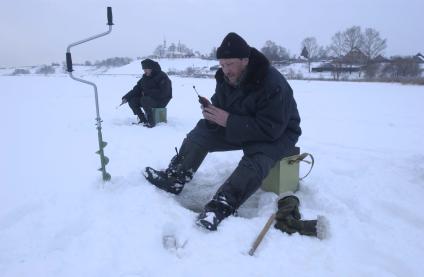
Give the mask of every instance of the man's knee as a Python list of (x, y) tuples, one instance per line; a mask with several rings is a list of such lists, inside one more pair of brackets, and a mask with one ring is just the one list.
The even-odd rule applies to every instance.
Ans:
[(132, 97), (128, 99), (128, 103), (131, 108), (136, 108), (141, 106), (140, 102), (140, 98), (138, 97)]
[(260, 153), (255, 153), (257, 154), (249, 155), (245, 155), (243, 156), (241, 162), (240, 160), (239, 166), (245, 167), (253, 171), (254, 171), (258, 178), (262, 180), (266, 177), (273, 166), (275, 165), (276, 161), (265, 155)]
[(149, 109), (155, 107), (155, 101), (149, 96), (143, 96), (142, 98), (141, 96), (140, 102), (141, 106), (146, 109)]
[(214, 144), (214, 138), (203, 124), (202, 120), (200, 120), (196, 126), (187, 134), (187, 139), (192, 142), (197, 144), (206, 149), (208, 149), (208, 153), (211, 145)]

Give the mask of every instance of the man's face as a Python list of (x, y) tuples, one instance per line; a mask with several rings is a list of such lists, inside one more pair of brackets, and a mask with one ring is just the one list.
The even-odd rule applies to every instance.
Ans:
[(231, 84), (236, 85), (239, 80), (243, 72), (246, 68), (249, 61), (249, 59), (247, 58), (240, 59), (238, 58), (231, 58), (229, 59), (220, 59), (219, 62), (225, 76), (227, 77)]
[(147, 76), (150, 76), (152, 72), (152, 69), (142, 69), (144, 70), (144, 74)]

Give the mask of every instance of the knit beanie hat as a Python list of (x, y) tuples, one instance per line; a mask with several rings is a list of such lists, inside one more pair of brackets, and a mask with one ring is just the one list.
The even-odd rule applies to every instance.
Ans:
[(153, 60), (149, 59), (146, 59), (141, 62), (142, 68), (143, 69), (153, 69), (154, 67), (155, 62)]
[(217, 59), (240, 58), (245, 58), (249, 57), (250, 53), (250, 47), (244, 39), (237, 34), (233, 32), (229, 33), (229, 35), (228, 33), (217, 50)]

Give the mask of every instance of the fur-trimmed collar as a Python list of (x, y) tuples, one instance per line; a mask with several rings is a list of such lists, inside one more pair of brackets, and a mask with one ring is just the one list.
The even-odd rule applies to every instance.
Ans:
[[(246, 71), (245, 76), (241, 82), (240, 86), (252, 85), (256, 86), (260, 86), (263, 82), (266, 74), (269, 67), (270, 63), (266, 57), (260, 52), (255, 48), (251, 47), (251, 52), (249, 58), (249, 62)], [(215, 79), (220, 83), (225, 81), (225, 77), (223, 72), (221, 68), (217, 70), (215, 75)]]
[(161, 68), (158, 62), (154, 61), (152, 61), (153, 63), (152, 71), (150, 76), (148, 76), (144, 74), (142, 75), (149, 79), (158, 78), (156, 77), (160, 75), (159, 73), (161, 72)]

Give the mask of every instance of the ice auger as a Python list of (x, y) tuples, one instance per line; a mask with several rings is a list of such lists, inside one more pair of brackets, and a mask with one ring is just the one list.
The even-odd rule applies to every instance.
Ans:
[(113, 26), (112, 17), (112, 8), (107, 6), (107, 20), (108, 20), (107, 24), (109, 27), (109, 31), (96, 35), (92, 36), (88, 38), (71, 44), (67, 47), (66, 58), (67, 71), (68, 71), (70, 77), (75, 80), (89, 85), (93, 86), (94, 90), (96, 109), (96, 113), (97, 117), (95, 118), (96, 122), (96, 126), (98, 133), (99, 150), (96, 153), (100, 155), (101, 168), (97, 169), (102, 172), (103, 181), (108, 181), (111, 179), (111, 175), (106, 172), (106, 166), (110, 160), (104, 155), (104, 149), (107, 144), (102, 138), (101, 125), (102, 120), (101, 120), (100, 116), (98, 100), (97, 86), (92, 82), (82, 79), (73, 76), (72, 71), (73, 71), (72, 64), (72, 57), (70, 51), (71, 47), (84, 43), (109, 34), (112, 30), (112, 24)]

